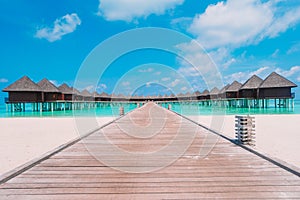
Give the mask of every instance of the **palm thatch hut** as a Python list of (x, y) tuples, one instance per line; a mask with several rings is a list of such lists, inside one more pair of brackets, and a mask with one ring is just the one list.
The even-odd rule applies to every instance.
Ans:
[(95, 100), (92, 94), (86, 89), (85, 89), (81, 92), (80, 93), (81, 97), (82, 95), (83, 101), (94, 101)]
[(96, 97), (96, 101), (110, 101), (111, 99), (110, 95), (104, 92), (103, 92), (98, 96), (100, 97)]
[(210, 92), (209, 94), (211, 99), (217, 99), (220, 91), (217, 87), (214, 87)]
[(93, 96), (95, 100), (96, 98), (100, 97), (99, 93), (97, 93), (96, 91), (91, 94), (92, 96), (92, 98)]
[(71, 101), (73, 100), (73, 89), (66, 84), (65, 83), (61, 85), (58, 88), (58, 89), (61, 94), (58, 98), (58, 100)]
[(60, 100), (59, 97), (61, 97), (59, 89), (52, 83), (47, 79), (45, 78), (36, 84), (38, 85), (42, 88), (43, 96), (43, 102), (51, 102), (55, 101)]
[(73, 87), (70, 88), (73, 90), (73, 100), (78, 101), (83, 101), (84, 99), (84, 98), (81, 93), (80, 91)]
[(259, 98), (267, 99), (268, 98), (282, 98), (280, 99), (292, 98), (291, 88), (297, 87), (297, 85), (289, 80), (280, 75), (275, 72), (273, 72), (263, 81), (259, 87)]
[(239, 98), (239, 91), (242, 86), (242, 84), (240, 82), (236, 81), (234, 81), (226, 90), (226, 98), (232, 99), (233, 98)]
[(258, 98), (259, 88), (261, 84), (264, 81), (261, 78), (255, 75), (254, 75), (246, 81), (242, 86), (240, 89), (239, 93), (239, 97), (242, 98), (252, 99), (256, 99)]
[(8, 92), (8, 102), (11, 103), (32, 103), (43, 102), (43, 89), (38, 85), (32, 81), (29, 77), (25, 76), (24, 76), (10, 85), (4, 89), (3, 88), (3, 92)]
[(206, 100), (210, 99), (209, 91), (207, 89), (203, 91), (200, 95), (200, 100)]
[(231, 85), (228, 84), (222, 88), (219, 92), (218, 97), (222, 99), (226, 98), (226, 92), (227, 88)]

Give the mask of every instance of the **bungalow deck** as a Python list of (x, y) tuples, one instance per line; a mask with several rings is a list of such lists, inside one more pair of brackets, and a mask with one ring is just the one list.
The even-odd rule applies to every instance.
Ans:
[[(195, 199), (207, 198), (242, 199), (264, 198), (273, 199), (295, 199), (300, 198), (300, 182), (299, 173), (287, 168), (268, 158), (261, 156), (238, 145), (172, 112), (162, 108), (153, 103), (148, 103), (140, 108), (135, 110), (80, 140), (76, 140), (20, 170), (13, 173), (0, 185), (0, 199), (26, 200), (43, 199), (73, 200), (90, 199)], [(191, 132), (196, 131), (196, 136), (186, 152), (178, 159), (169, 165), (153, 172), (143, 173), (129, 173), (112, 168), (95, 159), (86, 148), (86, 144), (92, 145), (93, 153), (105, 149), (102, 153), (107, 159), (111, 158), (112, 152), (110, 148), (99, 147), (95, 142), (100, 136), (100, 132), (104, 133), (113, 144), (128, 151), (148, 153), (166, 146), (173, 140), (179, 125), (183, 126), (184, 137), (177, 141), (180, 146), (181, 141), (188, 140)], [(125, 125), (123, 128), (134, 131), (138, 129), (142, 130), (149, 125), (149, 112), (156, 116), (156, 122), (166, 120), (162, 129), (155, 135), (149, 139), (138, 138), (129, 136), (120, 128), (120, 124)], [(164, 158), (163, 155), (146, 161), (132, 160), (125, 157), (119, 157), (113, 164), (120, 169), (131, 169), (138, 166), (147, 167), (159, 166)], [(199, 151), (201, 147), (208, 147), (216, 142), (213, 148), (207, 156), (199, 159)], [(136, 127), (126, 126), (130, 121), (137, 125)]]

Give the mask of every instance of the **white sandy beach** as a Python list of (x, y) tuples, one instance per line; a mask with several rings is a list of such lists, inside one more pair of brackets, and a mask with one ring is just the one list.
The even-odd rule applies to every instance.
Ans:
[[(299, 168), (300, 166), (300, 132), (298, 128), (300, 124), (300, 115), (254, 115), (255, 119), (256, 131), (256, 146), (252, 147), (259, 152), (281, 160), (286, 162)], [(230, 116), (221, 116), (218, 120), (224, 121), (222, 129), (217, 131), (232, 139), (235, 137), (235, 122), (234, 115)], [(189, 118), (202, 124), (212, 129), (216, 130), (218, 129), (211, 124), (212, 116), (189, 116)]]
[[(39, 157), (43, 154), (54, 149), (59, 146), (68, 142), (73, 139), (79, 137), (73, 118), (0, 118), (0, 175), (13, 169), (31, 160)], [(300, 115), (256, 115), (256, 149), (260, 152), (262, 152), (282, 160), (300, 168), (300, 144), (299, 146), (300, 136), (298, 126), (300, 123)], [(225, 116), (223, 126), (221, 132), (230, 138), (234, 138), (234, 116)], [(191, 119), (214, 129), (211, 125), (212, 116), (190, 116)], [(99, 126), (113, 120), (113, 117), (96, 118)]]
[[(70, 118), (0, 118), (0, 175), (9, 171), (50, 151), (61, 145), (62, 145), (80, 136), (75, 125), (75, 122), (73, 118), (69, 117)], [(102, 117), (97, 119), (99, 126), (103, 125), (113, 120), (113, 117)], [(98, 127), (93, 127), (90, 129), (94, 129)]]

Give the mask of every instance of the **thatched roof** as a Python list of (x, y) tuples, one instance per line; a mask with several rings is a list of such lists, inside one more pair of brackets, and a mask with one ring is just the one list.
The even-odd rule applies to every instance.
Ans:
[(10, 85), (4, 89), (3, 88), (3, 92), (21, 91), (24, 92), (41, 92), (42, 90), (42, 88), (32, 81), (29, 77), (25, 76)]
[(120, 93), (117, 95), (117, 97), (122, 98), (124, 98), (126, 96)]
[(219, 92), (219, 94), (223, 94), (227, 91), (226, 90), (231, 86), (228, 84), (222, 88)]
[(226, 92), (238, 92), (239, 90), (242, 86), (242, 84), (237, 81), (234, 81), (226, 90)]
[(98, 96), (103, 97), (109, 97), (109, 95), (107, 93), (103, 92)]
[(189, 97), (193, 95), (189, 92), (187, 92), (186, 91), (185, 96)]
[(219, 93), (219, 89), (215, 87), (210, 91), (210, 93), (208, 94), (213, 95), (218, 95)]
[(297, 87), (297, 85), (296, 84), (292, 82), (280, 75), (275, 72), (273, 72), (262, 82), (259, 88), (276, 88), (293, 87)]
[(194, 93), (195, 96), (200, 96), (202, 94), (198, 91), (197, 91), (195, 92)]
[(255, 75), (254, 75), (246, 81), (242, 86), (240, 89), (258, 89), (259, 87), (263, 81), (261, 78)]
[(201, 95), (201, 96), (205, 96), (209, 95), (209, 91), (207, 89), (203, 91)]
[(58, 88), (52, 83), (49, 80), (45, 78), (44, 79), (37, 83), (37, 85), (39, 85), (43, 90), (43, 92), (51, 92), (56, 93), (60, 92)]
[(80, 96), (87, 97), (91, 97), (92, 95), (88, 90), (84, 89), (80, 94), (82, 95)]
[(96, 91), (92, 93), (92, 97), (100, 97), (100, 96)]
[(80, 91), (73, 87), (70, 88), (73, 90), (73, 93), (79, 96), (83, 96), (82, 95)]
[(64, 83), (65, 84), (60, 85), (58, 88), (59, 91), (64, 94), (73, 94), (73, 89), (68, 86), (68, 85)]

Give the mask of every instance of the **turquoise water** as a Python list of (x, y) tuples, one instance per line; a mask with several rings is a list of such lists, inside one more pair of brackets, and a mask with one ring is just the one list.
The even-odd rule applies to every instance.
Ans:
[[(295, 100), (294, 103), (294, 107), (292, 108), (275, 108), (274, 104), (270, 104), (268, 108), (239, 108), (227, 107), (223, 107), (213, 106), (215, 107), (207, 106), (203, 106), (201, 105), (197, 102), (187, 103), (189, 102), (176, 103), (172, 103), (171, 106), (172, 110), (181, 114), (186, 115), (239, 115), (237, 114), (245, 115), (250, 114), (248, 115), (271, 114), (300, 114), (300, 100)], [(169, 104), (170, 103), (162, 103), (161, 106), (167, 108)]]
[[(249, 114), (300, 114), (300, 100), (295, 100), (294, 108), (276, 108), (272, 105), (268, 108), (229, 108), (221, 107), (201, 106), (198, 102), (164, 103), (160, 105), (166, 108), (171, 104), (172, 110), (181, 114), (186, 115), (226, 115)], [(10, 112), (6, 112), (6, 108), (5, 104), (0, 104), (0, 117), (4, 118), (11, 117), (62, 117), (83, 116), (115, 116), (113, 117), (119, 116), (119, 107), (123, 105), (125, 113), (129, 112), (137, 107), (137, 105), (133, 103), (107, 103), (96, 109), (90, 109), (71, 111), (37, 112), (32, 112), (30, 107), (25, 109), (28, 111), (22, 112), (16, 112), (12, 113)]]
[(0, 104), (0, 118), (15, 117), (63, 117), (84, 116), (100, 116), (98, 117), (105, 116), (109, 117), (113, 116), (115, 117), (119, 116), (119, 109), (121, 106), (124, 107), (124, 112), (126, 113), (136, 108), (137, 106), (136, 104), (128, 103), (106, 103), (108, 104), (103, 104), (101, 107), (88, 109), (79, 110), (71, 111), (73, 110), (59, 111), (53, 111), (55, 112), (47, 111), (40, 112), (38, 111), (34, 112), (30, 111), (32, 110), (30, 106), (28, 104), (26, 107), (26, 111), (24, 112), (6, 112), (6, 106), (2, 104)]

